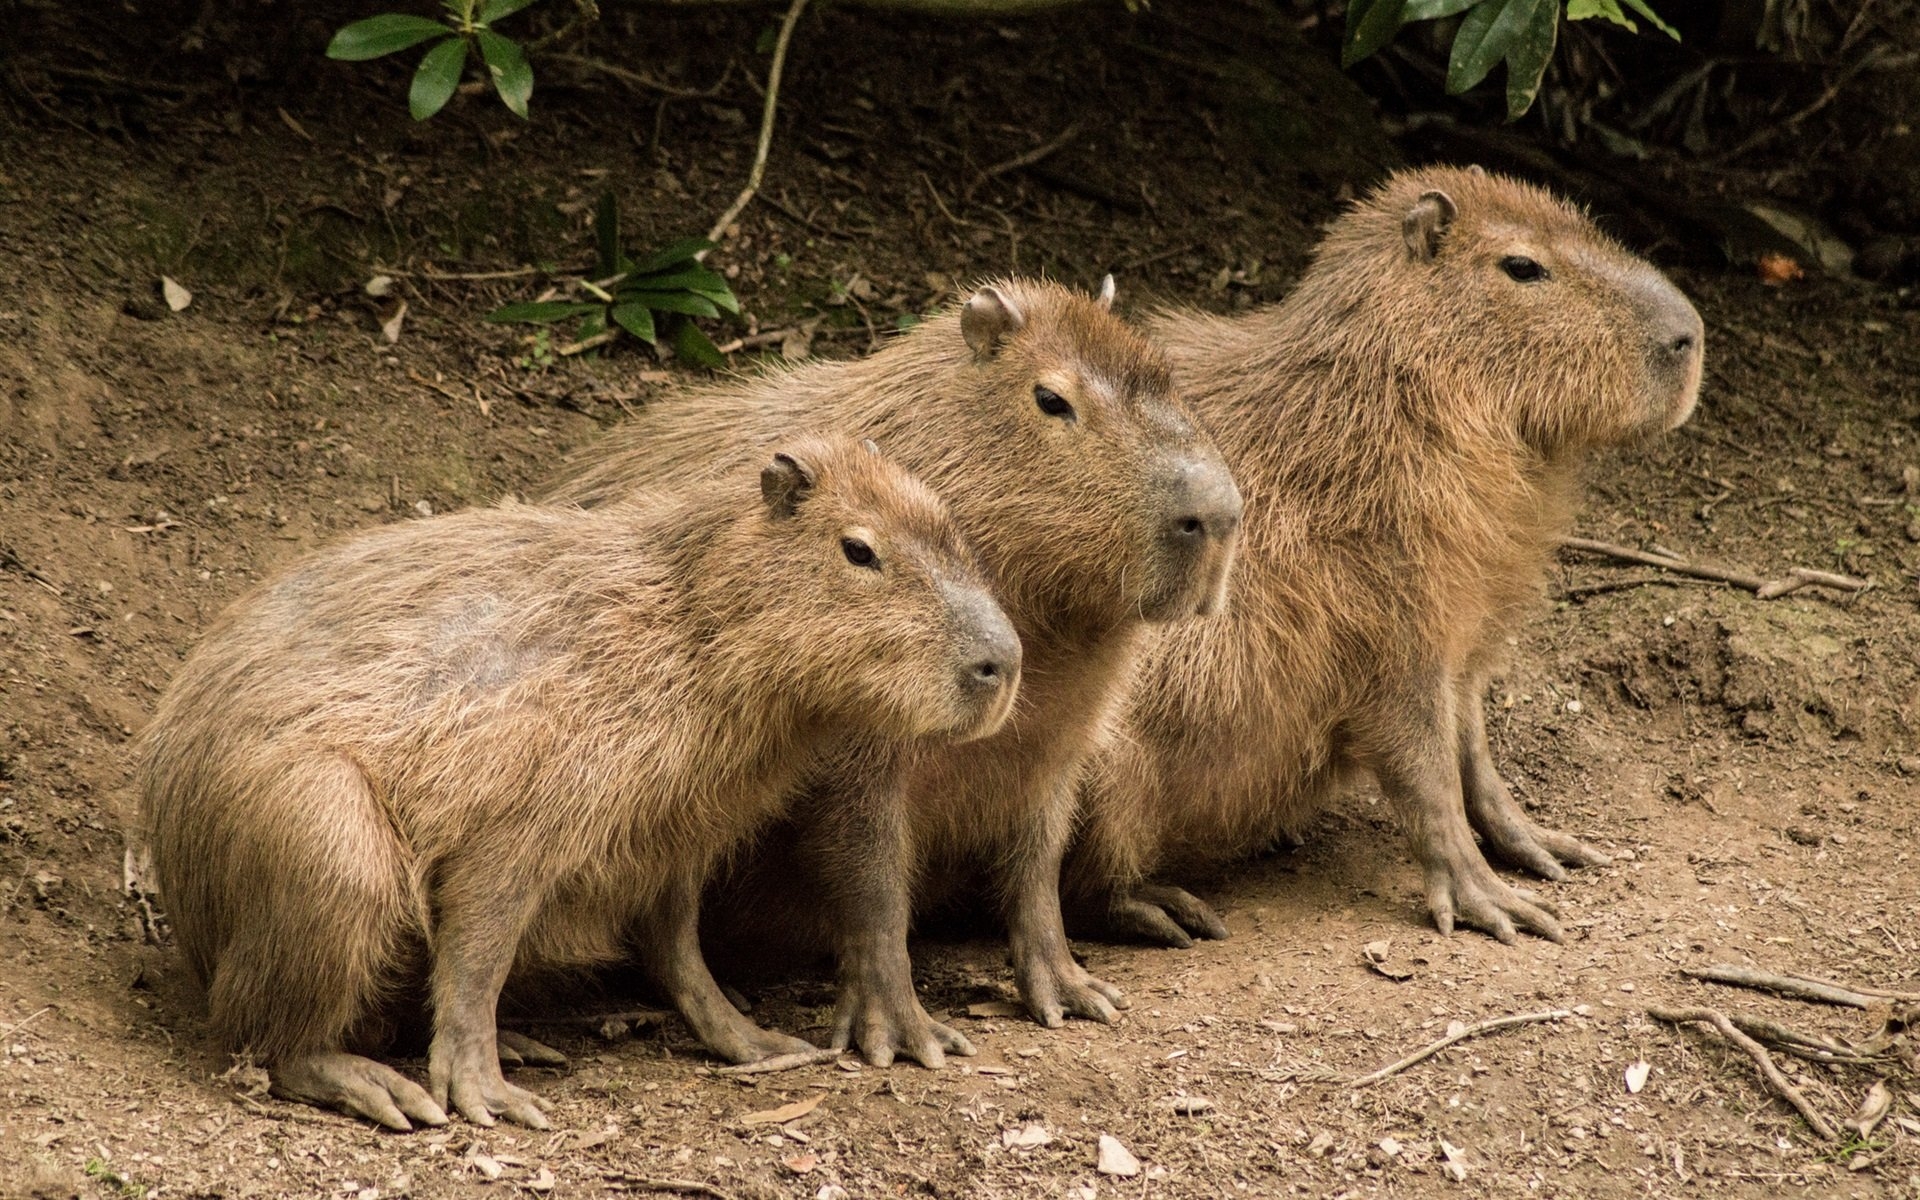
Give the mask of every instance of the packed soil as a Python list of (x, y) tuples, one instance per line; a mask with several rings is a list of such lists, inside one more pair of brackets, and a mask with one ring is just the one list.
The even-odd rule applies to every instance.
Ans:
[[(1016, 1013), (1002, 945), (986, 930), (917, 942), (920, 986), (981, 1049), (939, 1071), (832, 1064), (761, 1076), (720, 1076), (680, 1025), (623, 996), (581, 998), (573, 1023), (535, 1025), (573, 1064), (515, 1075), (554, 1104), (554, 1132), (465, 1124), (403, 1136), (279, 1100), (205, 1039), (202, 999), (152, 913), (122, 887), (133, 739), (181, 658), (226, 602), (294, 556), (345, 532), (526, 493), (663, 385), (693, 371), (627, 347), (559, 357), (565, 338), (480, 320), (590, 260), (592, 206), (612, 190), (637, 248), (703, 230), (744, 179), (759, 114), (764, 14), (615, 9), (580, 54), (646, 79), (544, 59), (530, 125), (473, 93), (424, 126), (404, 120), (405, 66), (324, 64), (312, 50), (348, 13), (302, 8), (279, 39), (258, 37), (256, 5), (159, 16), (125, 4), (115, 14), (27, 9), (66, 37), (16, 64), (0, 161), (0, 391), (0, 1195), (198, 1197), (688, 1194), (720, 1197), (1920, 1195), (1920, 1078), (1894, 1004), (1833, 1008), (1694, 981), (1682, 972), (1728, 962), (1920, 993), (1920, 310), (1909, 295), (1815, 275), (1777, 287), (1674, 238), (1645, 245), (1698, 301), (1710, 334), (1703, 407), (1683, 431), (1596, 463), (1580, 534), (1782, 577), (1797, 566), (1870, 578), (1864, 594), (1807, 588), (1780, 598), (1567, 552), (1488, 701), (1499, 762), (1538, 820), (1593, 840), (1615, 862), (1536, 889), (1560, 907), (1567, 943), (1437, 935), (1424, 915), (1417, 872), (1377, 795), (1346, 796), (1293, 847), (1184, 881), (1223, 911), (1233, 938), (1181, 951), (1081, 943), (1088, 966), (1132, 997), (1120, 1023), (1045, 1031)], [(711, 332), (770, 354), (854, 355), (987, 274), (1037, 271), (1086, 286), (1117, 270), (1123, 308), (1178, 301), (1226, 311), (1279, 299), (1338, 203), (1420, 148), (1388, 140), (1363, 96), (1290, 30), (1226, 9), (1153, 9), (964, 26), (829, 10), (801, 22), (765, 192), (716, 254), (747, 314)], [(1869, 1135), (1820, 1139), (1726, 1042), (1648, 1018), (1656, 1006), (1706, 1005), (1856, 1042), (1885, 1033), (1886, 1056), (1856, 1066), (1781, 1059), (1807, 1101), (1838, 1123), (1885, 1079), (1892, 1111)], [(756, 992), (756, 1019), (821, 1040), (832, 1007), (824, 974)], [(1366, 1087), (1352, 1082), (1463, 1025), (1523, 1014), (1541, 1019), (1468, 1039)], [(1097, 1169), (1106, 1137), (1138, 1159), (1135, 1176)], [(177, 313), (158, 290), (164, 274), (193, 294)]]

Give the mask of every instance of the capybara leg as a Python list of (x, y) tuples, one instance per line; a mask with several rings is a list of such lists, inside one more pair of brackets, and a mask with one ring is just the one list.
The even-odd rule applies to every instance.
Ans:
[(1191, 948), (1194, 938), (1221, 940), (1230, 936), (1225, 923), (1206, 903), (1183, 889), (1170, 886), (1143, 884), (1114, 893), (1109, 903), (1107, 923), (1114, 936), (1182, 949)]
[(1495, 767), (1486, 737), (1482, 687), (1477, 685), (1461, 696), (1460, 767), (1468, 819), (1497, 859), (1555, 882), (1568, 878), (1562, 865), (1597, 866), (1611, 862), (1607, 855), (1570, 836), (1540, 826), (1525, 815)]
[(1000, 871), (1016, 985), (1031, 1015), (1047, 1028), (1059, 1028), (1068, 1014), (1110, 1024), (1128, 1003), (1119, 989), (1091, 975), (1072, 958), (1065, 931), (1060, 900), (1060, 874), (1073, 806), (1067, 804), (1042, 803), (1029, 810), (1043, 815), (1003, 857)]
[(496, 1039), (498, 1055), (502, 1065), (516, 1067), (527, 1065), (538, 1067), (562, 1068), (568, 1065), (568, 1060), (564, 1054), (530, 1037), (513, 1031), (501, 1029), (496, 1031)]
[(671, 882), (641, 923), (639, 951), (650, 973), (702, 1043), (719, 1056), (733, 1063), (748, 1063), (783, 1054), (812, 1051), (817, 1048), (802, 1040), (763, 1029), (739, 1013), (710, 974), (698, 940), (698, 910), (701, 882), (691, 870), (682, 878)]
[[(809, 868), (825, 888), (835, 930), (839, 986), (831, 1044), (836, 1050), (856, 1044), (871, 1065), (885, 1067), (902, 1055), (931, 1068), (943, 1067), (948, 1052), (969, 1056), (977, 1051), (961, 1033), (930, 1019), (914, 990), (907, 941), (911, 918), (911, 884), (914, 851), (901, 799), (889, 790), (869, 795), (830, 794), (806, 816), (804, 854)], [(894, 774), (864, 771), (860, 775)]]
[(282, 1098), (334, 1109), (369, 1119), (395, 1131), (411, 1131), (414, 1122), (430, 1126), (446, 1125), (448, 1117), (426, 1090), (393, 1069), (370, 1059), (338, 1051), (294, 1056), (274, 1064), (270, 1071), (271, 1093)]
[(1458, 737), (1450, 695), (1442, 688), (1399, 711), (1390, 734), (1355, 747), (1374, 770), (1385, 794), (1400, 814), (1424, 875), (1428, 909), (1440, 931), (1450, 935), (1456, 921), (1484, 930), (1507, 944), (1517, 940), (1516, 927), (1557, 942), (1563, 936), (1550, 906), (1534, 893), (1509, 886), (1488, 865), (1475, 842), (1465, 811), (1457, 751)]
[(444, 880), (435, 900), (441, 916), (432, 933), (434, 1033), (429, 1053), (429, 1073), (434, 1099), (479, 1125), (492, 1126), (498, 1116), (538, 1130), (551, 1127), (543, 1111), (549, 1105), (538, 1096), (506, 1082), (501, 1067), (496, 1017), (497, 1003), (523, 934), (537, 904), (537, 896), (513, 894), (507, 872), (484, 872), (477, 864)]

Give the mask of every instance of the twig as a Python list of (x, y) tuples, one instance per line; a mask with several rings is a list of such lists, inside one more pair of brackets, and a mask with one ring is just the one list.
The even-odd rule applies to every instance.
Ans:
[(702, 1182), (639, 1175), (617, 1171), (603, 1173), (603, 1178), (610, 1183), (627, 1188), (679, 1194), (707, 1196), (717, 1200), (734, 1200), (732, 1193), (713, 1185)]
[(11, 547), (0, 545), (0, 569), (13, 568), (57, 596), (62, 594), (58, 586), (41, 573), (26, 564)]
[(567, 22), (528, 43), (525, 48), (528, 52), (539, 52), (570, 37), (580, 29), (599, 20), (600, 12), (596, 0), (575, 0), (575, 13)]
[(1575, 600), (1591, 596), (1633, 589), (1646, 586), (1683, 587), (1691, 586), (1696, 587), (1715, 585), (1720, 581), (1704, 580), (1663, 576), (1645, 576), (1566, 588), (1560, 595), (1560, 599)]
[(1668, 555), (1654, 553), (1616, 544), (1575, 537), (1561, 538), (1563, 548), (1659, 568), (1695, 578), (1727, 583), (1754, 593), (1757, 599), (1771, 600), (1808, 586), (1820, 586), (1859, 593), (1872, 587), (1871, 581), (1848, 576), (1802, 568), (1792, 568), (1785, 577), (1770, 580), (1742, 571), (1684, 560)]
[(1883, 1054), (1862, 1051), (1827, 1038), (1804, 1034), (1766, 1019), (1730, 1013), (1729, 1019), (1741, 1030), (1775, 1050), (1812, 1061), (1853, 1065), (1870, 1065), (1885, 1062)]
[(718, 353), (731, 354), (745, 350), (780, 344), (793, 334), (803, 332), (798, 326), (792, 326), (747, 335), (716, 346)]
[[(1083, 128), (1082, 121), (1074, 121), (1055, 137), (1028, 151), (986, 168), (980, 173), (979, 182), (987, 182), (1011, 172), (1034, 166), (1057, 152), (1079, 136)], [(969, 188), (969, 196), (973, 189)]]
[(1520, 1025), (1548, 1021), (1558, 1021), (1573, 1015), (1571, 1010), (1557, 1009), (1533, 1013), (1514, 1015), (1480, 1022), (1454, 1032), (1381, 1069), (1353, 1081), (1350, 1086), (1357, 1090), (1371, 1085), (1418, 1064), (1442, 1050), (1458, 1042)]
[(1705, 968), (1683, 969), (1681, 974), (1705, 981), (1774, 992), (1787, 997), (1865, 1009), (1871, 1007), (1875, 999), (1906, 1001), (1920, 1000), (1920, 994), (1841, 984), (1813, 977), (1794, 974), (1778, 974), (1732, 964), (1716, 964)]
[(0, 1042), (4, 1042), (8, 1038), (34, 1020), (52, 1010), (52, 1005), (47, 1005), (37, 1010), (0, 1033)]
[(531, 266), (489, 271), (449, 273), (428, 270), (412, 271), (395, 268), (374, 266), (375, 274), (383, 274), (402, 279), (422, 279), (439, 282), (458, 281), (487, 281), (555, 274), (547, 269)]
[(560, 357), (569, 357), (606, 344), (616, 339), (621, 331), (615, 328), (609, 328), (593, 335), (567, 344), (554, 349), (553, 353)]
[(547, 55), (548, 60), (599, 72), (635, 88), (653, 91), (675, 99), (713, 98), (723, 90), (731, 75), (732, 65), (730, 61), (715, 85), (705, 89), (686, 88), (667, 83), (603, 60), (582, 55), (568, 54)]
[(1795, 1108), (1818, 1135), (1829, 1142), (1837, 1139), (1836, 1130), (1783, 1074), (1765, 1047), (1737, 1028), (1724, 1014), (1712, 1009), (1671, 1010), (1650, 1008), (1647, 1014), (1656, 1020), (1677, 1025), (1688, 1022), (1709, 1024), (1725, 1039), (1746, 1053), (1754, 1062), (1770, 1087)]
[(749, 1063), (717, 1068), (714, 1073), (719, 1075), (738, 1076), (780, 1072), (807, 1067), (837, 1060), (844, 1055), (845, 1050), (829, 1048), (789, 1053)]
[(809, 0), (792, 0), (780, 28), (770, 65), (761, 125), (755, 156), (749, 172), (747, 184), (733, 203), (714, 224), (706, 239), (717, 243), (750, 202), (759, 189), (772, 139), (779, 91), (786, 58), (793, 32)]

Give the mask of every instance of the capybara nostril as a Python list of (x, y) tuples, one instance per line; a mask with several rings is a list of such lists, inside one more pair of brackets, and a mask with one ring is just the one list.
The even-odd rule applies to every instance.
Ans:
[(1692, 350), (1698, 341), (1692, 333), (1685, 333), (1675, 338), (1670, 345), (1671, 352), (1677, 356), (1684, 355)]
[(1170, 531), (1174, 541), (1198, 546), (1210, 540), (1222, 540), (1232, 537), (1237, 530), (1241, 516), (1242, 499), (1230, 473), (1218, 465), (1205, 463), (1187, 463), (1177, 469), (1175, 487), (1175, 516)]

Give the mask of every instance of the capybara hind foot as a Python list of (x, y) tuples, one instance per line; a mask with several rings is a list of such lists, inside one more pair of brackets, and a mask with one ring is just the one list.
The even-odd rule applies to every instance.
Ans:
[(497, 1055), (472, 1044), (458, 1049), (448, 1037), (437, 1037), (430, 1051), (429, 1070), (434, 1096), (443, 1108), (452, 1108), (474, 1124), (491, 1127), (499, 1116), (530, 1128), (544, 1130), (551, 1127), (544, 1112), (551, 1104), (534, 1094), (505, 1081)]
[(1108, 906), (1107, 923), (1109, 933), (1116, 938), (1182, 949), (1191, 948), (1195, 938), (1223, 940), (1229, 937), (1229, 931), (1223, 920), (1203, 901), (1183, 889), (1171, 886), (1142, 884), (1113, 896)]
[(889, 1067), (897, 1056), (911, 1058), (929, 1069), (943, 1068), (947, 1052), (969, 1057), (978, 1053), (970, 1041), (954, 1029), (932, 1020), (911, 990), (843, 983), (837, 1006), (831, 1048), (844, 1049), (856, 1045), (871, 1066)]
[(527, 1066), (553, 1068), (565, 1068), (568, 1064), (568, 1059), (564, 1054), (528, 1036), (507, 1030), (500, 1030), (496, 1033), (498, 1058), (503, 1067)]
[(1528, 871), (1550, 881), (1561, 882), (1569, 878), (1565, 866), (1583, 867), (1608, 865), (1611, 861), (1609, 856), (1571, 836), (1540, 826), (1517, 811), (1488, 813), (1476, 808), (1469, 808), (1469, 820), (1484, 839), (1492, 856), (1505, 864)]
[(1552, 903), (1526, 889), (1512, 887), (1499, 878), (1475, 853), (1470, 861), (1445, 860), (1427, 867), (1425, 885), (1429, 912), (1441, 933), (1451, 936), (1456, 922), (1487, 932), (1506, 945), (1517, 942), (1516, 927), (1557, 943), (1565, 940)]
[(1047, 1028), (1061, 1028), (1067, 1015), (1111, 1024), (1117, 1017), (1117, 1011), (1129, 1007), (1130, 1003), (1119, 989), (1091, 975), (1062, 947), (1057, 953), (1032, 955), (1015, 961), (1015, 972), (1018, 989), (1034, 1019)]
[(272, 1094), (282, 1098), (335, 1109), (371, 1120), (395, 1131), (412, 1131), (414, 1122), (437, 1127), (449, 1122), (443, 1108), (421, 1087), (384, 1064), (343, 1052), (320, 1052), (275, 1063), (270, 1073)]

